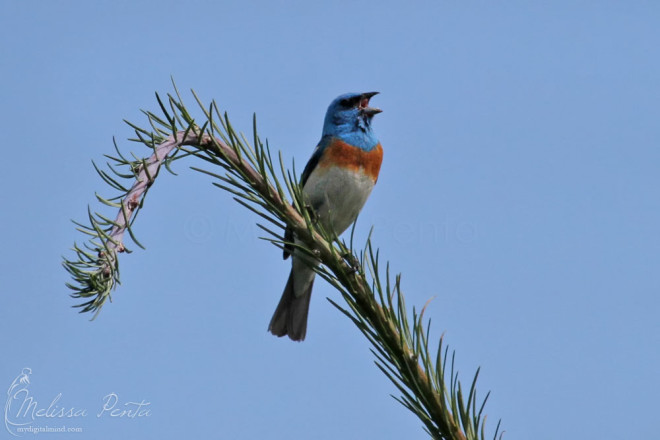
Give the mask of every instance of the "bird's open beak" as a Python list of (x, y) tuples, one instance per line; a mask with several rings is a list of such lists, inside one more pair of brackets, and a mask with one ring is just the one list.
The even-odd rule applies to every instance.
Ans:
[(358, 108), (362, 113), (367, 115), (372, 116), (383, 111), (379, 108), (371, 107), (369, 105), (369, 100), (380, 92), (368, 92), (362, 94), (360, 100)]

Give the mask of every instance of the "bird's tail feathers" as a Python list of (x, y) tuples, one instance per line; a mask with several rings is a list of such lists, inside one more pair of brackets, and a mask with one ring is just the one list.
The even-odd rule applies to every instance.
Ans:
[(287, 335), (294, 341), (300, 341), (304, 340), (306, 333), (309, 308), (313, 284), (313, 278), (301, 296), (295, 296), (293, 270), (292, 270), (281, 298), (272, 318), (270, 322), (268, 330), (273, 334), (279, 337)]

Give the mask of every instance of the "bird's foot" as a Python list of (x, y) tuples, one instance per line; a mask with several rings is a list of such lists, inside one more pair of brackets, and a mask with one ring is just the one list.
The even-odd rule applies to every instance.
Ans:
[(311, 205), (307, 204), (306, 203), (305, 208), (309, 216), (311, 221), (314, 225), (318, 223), (318, 216), (316, 211)]
[(346, 263), (350, 266), (351, 270), (351, 273), (356, 273), (360, 270), (360, 265), (359, 261), (352, 253), (348, 252), (342, 255), (342, 257)]

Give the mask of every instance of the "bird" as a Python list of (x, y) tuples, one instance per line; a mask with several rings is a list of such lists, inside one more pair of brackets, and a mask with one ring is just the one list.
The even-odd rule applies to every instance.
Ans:
[[(372, 128), (372, 119), (381, 109), (370, 106), (370, 99), (380, 92), (342, 94), (333, 100), (326, 111), (321, 138), (304, 169), (300, 181), (305, 207), (311, 210), (310, 217), (325, 230), (339, 236), (355, 221), (377, 181), (383, 157), (383, 149)], [(291, 256), (292, 268), (283, 293), (270, 322), (268, 329), (273, 335), (280, 337), (287, 336), (294, 341), (304, 341), (306, 334), (309, 308), (315, 273), (313, 266), (319, 264), (296, 247), (303, 243), (297, 239), (291, 228), (287, 226), (285, 234), (284, 260)]]
[[(29, 367), (25, 367), (17, 377), (12, 382), (7, 391), (7, 399), (5, 405), (4, 416), (6, 429), (14, 436), (20, 436), (14, 432), (12, 427), (17, 426), (24, 425), (27, 423), (22, 423), (17, 420), (19, 418), (24, 405), (28, 398), (31, 400), (30, 393), (27, 386), (30, 384), (29, 375), (33, 373)], [(12, 410), (12, 404), (17, 411)]]

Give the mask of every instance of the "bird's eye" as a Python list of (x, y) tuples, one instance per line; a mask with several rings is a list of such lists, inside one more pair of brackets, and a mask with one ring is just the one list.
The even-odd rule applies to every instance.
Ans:
[(349, 108), (357, 106), (360, 100), (360, 96), (355, 96), (357, 97), (346, 98), (341, 100), (340, 103), (343, 107)]

